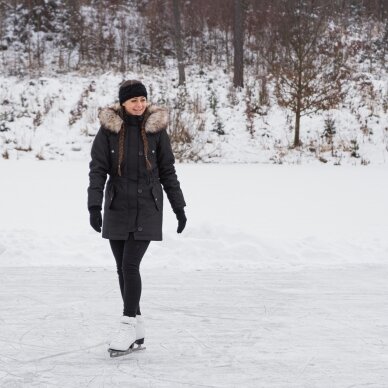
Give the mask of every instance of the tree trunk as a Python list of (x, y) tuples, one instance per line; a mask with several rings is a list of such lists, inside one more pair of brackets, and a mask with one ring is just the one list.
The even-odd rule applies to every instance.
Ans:
[(383, 22), (386, 20), (386, 14), (387, 12), (385, 0), (379, 0), (379, 11), (380, 21)]
[(242, 0), (234, 0), (234, 11), (233, 15), (234, 33), (234, 37), (233, 41), (234, 47), (234, 80), (233, 78), (234, 87), (243, 87), (244, 85), (243, 72), (244, 68), (243, 57), (243, 50), (244, 32), (243, 19)]
[(226, 27), (225, 34), (225, 48), (226, 62), (228, 70), (230, 66), (230, 61), (229, 46), (228, 42), (229, 40), (228, 27)]
[(178, 66), (179, 80), (179, 85), (184, 85), (186, 81), (185, 78), (185, 67), (184, 62), (183, 47), (181, 29), (180, 14), (180, 10), (179, 6), (180, 4), (180, 0), (172, 0), (173, 9), (174, 29), (174, 36)]
[(120, 72), (124, 74), (126, 70), (125, 62), (127, 47), (127, 32), (125, 16), (122, 16), (120, 20), (120, 33), (119, 37), (120, 41)]
[(301, 145), (300, 140), (300, 123), (302, 107), (303, 90), (302, 90), (303, 68), (303, 59), (301, 55), (298, 55), (299, 59), (298, 64), (298, 77), (296, 102), (295, 121), (295, 130), (294, 143), (294, 147), (298, 147)]
[(298, 100), (298, 106), (295, 115), (295, 130), (294, 143), (294, 147), (298, 147), (301, 145), (300, 142), (300, 122), (301, 114), (300, 107), (300, 103)]

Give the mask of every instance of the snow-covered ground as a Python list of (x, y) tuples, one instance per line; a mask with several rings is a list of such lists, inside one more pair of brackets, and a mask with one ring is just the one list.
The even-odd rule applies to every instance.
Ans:
[[(259, 85), (255, 76), (247, 74), (247, 83), (251, 87), (253, 95), (251, 103), (259, 110), (252, 117), (252, 135), (248, 130), (246, 90), (236, 91), (230, 87), (232, 75), (226, 74), (220, 69), (207, 69), (205, 76), (198, 66), (189, 66), (186, 92), (176, 86), (176, 70), (175, 64), (162, 71), (146, 68), (140, 73), (125, 73), (125, 79), (141, 79), (149, 89), (149, 102), (168, 107), (170, 112), (170, 131), (183, 126), (193, 139), (190, 144), (178, 145), (181, 161), (194, 160), (222, 163), (249, 163), (320, 164), (319, 157), (325, 158), (329, 164), (356, 165), (364, 164), (385, 165), (388, 159), (388, 112), (386, 108), (388, 96), (388, 75), (382, 70), (375, 75), (363, 73), (363, 82), (349, 82), (348, 93), (343, 105), (328, 112), (321, 112), (303, 117), (301, 123), (301, 140), (304, 146), (299, 149), (292, 149), (294, 134), (294, 117), (291, 111), (280, 108), (271, 91), (268, 106), (257, 106)], [(0, 157), (12, 159), (35, 159), (70, 161), (87, 160), (91, 143), (99, 127), (98, 109), (111, 104), (117, 99), (118, 89), (124, 75), (109, 72), (92, 76), (74, 74), (35, 78), (0, 77)], [(327, 117), (334, 119), (336, 133), (333, 138), (335, 156), (332, 156), (331, 146), (323, 137)], [(368, 85), (368, 92), (360, 90), (361, 85)], [(225, 132), (221, 135), (214, 131)]]
[(177, 235), (175, 218), (166, 201), (163, 242), (152, 242), (142, 264), (143, 289), (142, 309), (147, 322), (146, 351), (116, 359), (109, 359), (106, 342), (117, 324), (121, 311), (119, 290), (110, 245), (89, 227), (86, 206), (88, 162), (42, 162), (9, 160), (0, 162), (2, 181), (0, 208), (0, 387), (115, 387), (323, 387), (387, 387), (388, 375), (388, 238), (388, 172), (385, 167), (248, 165), (176, 165), (187, 203), (188, 226), (182, 235)]

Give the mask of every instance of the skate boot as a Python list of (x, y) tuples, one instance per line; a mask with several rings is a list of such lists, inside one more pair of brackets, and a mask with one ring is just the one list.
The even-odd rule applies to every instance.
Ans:
[(144, 319), (141, 315), (137, 315), (136, 318), (137, 323), (136, 328), (136, 344), (140, 345), (144, 344), (145, 334), (145, 324)]
[(120, 322), (120, 328), (118, 333), (114, 337), (110, 344), (108, 351), (110, 352), (110, 357), (116, 357), (128, 354), (135, 350), (141, 350), (139, 345), (136, 349), (134, 347), (136, 340), (136, 318), (126, 316), (122, 316)]

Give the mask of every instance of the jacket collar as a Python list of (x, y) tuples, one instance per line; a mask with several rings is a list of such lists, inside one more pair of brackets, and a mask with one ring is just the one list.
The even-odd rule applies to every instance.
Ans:
[[(156, 133), (161, 131), (167, 128), (168, 124), (168, 113), (166, 108), (154, 105), (149, 105), (146, 109), (144, 114), (145, 118), (145, 129), (146, 133)], [(121, 116), (121, 107), (119, 103), (115, 103), (115, 104), (99, 109), (98, 117), (100, 121), (101, 126), (114, 133), (119, 133), (123, 123), (123, 120)]]

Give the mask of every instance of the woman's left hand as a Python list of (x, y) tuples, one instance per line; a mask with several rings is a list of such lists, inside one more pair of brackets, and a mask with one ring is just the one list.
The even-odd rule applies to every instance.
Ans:
[(174, 209), (178, 222), (177, 234), (178, 233), (180, 233), (184, 230), (187, 220), (185, 213), (184, 208), (177, 208), (179, 209)]

